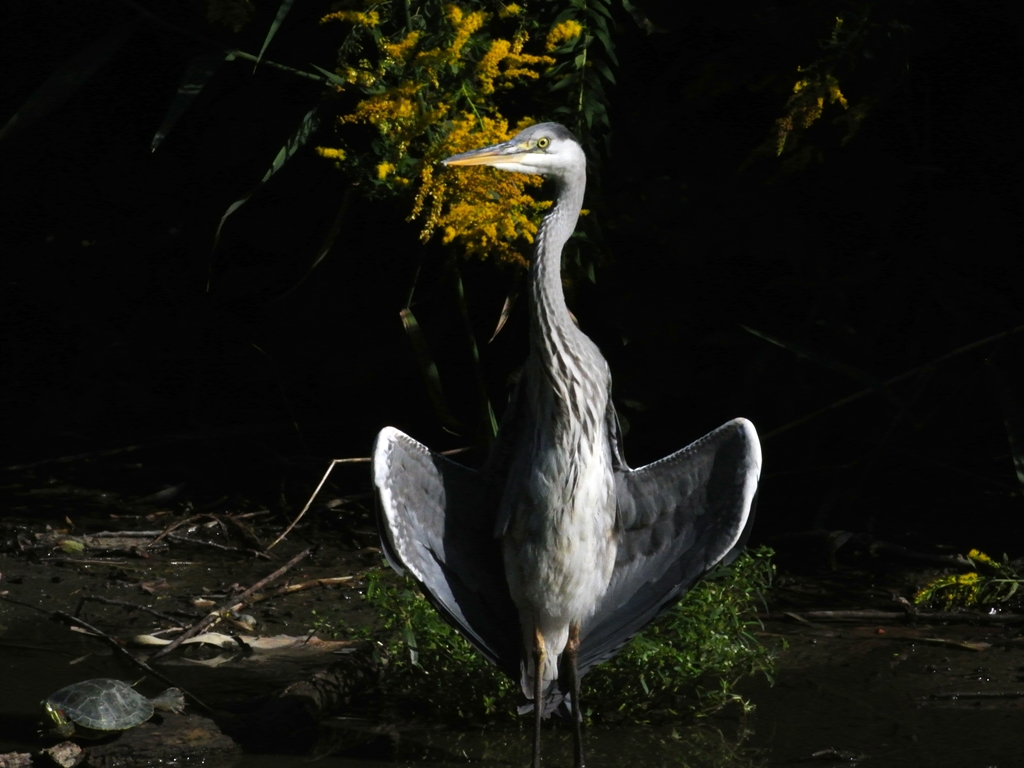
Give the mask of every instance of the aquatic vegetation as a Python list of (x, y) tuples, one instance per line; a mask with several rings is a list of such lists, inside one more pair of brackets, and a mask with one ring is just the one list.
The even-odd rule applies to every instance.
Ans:
[[(748, 704), (732, 690), (739, 678), (759, 672), (771, 675), (772, 653), (752, 634), (759, 625), (755, 615), (772, 580), (771, 550), (762, 548), (740, 556), (731, 566), (719, 568), (712, 577), (701, 582), (676, 606), (638, 635), (616, 658), (591, 670), (582, 681), (589, 702), (594, 702), (586, 713), (589, 718), (647, 721), (680, 713), (705, 714), (733, 701), (747, 709)], [(383, 570), (371, 575), (365, 597), (379, 614), (376, 627), (364, 629), (364, 636), (373, 641), (386, 672), (382, 676), (383, 693), (393, 701), (454, 719), (514, 716), (518, 685), (484, 659), (436, 613), (411, 580), (402, 580)]]
[(976, 607), (993, 606), (1006, 603), (1014, 597), (1024, 582), (1024, 578), (1011, 567), (1005, 554), (1002, 563), (975, 548), (967, 554), (967, 559), (975, 566), (975, 570), (960, 574), (942, 575), (931, 580), (915, 594), (913, 600), (915, 604), (937, 607), (947, 610)]
[(378, 612), (377, 627), (364, 629), (362, 634), (373, 642), (380, 664), (385, 670), (381, 678), (382, 694), (393, 703), (418, 710), (422, 708), (448, 719), (472, 719), (488, 716), (511, 717), (515, 711), (514, 696), (517, 686), (496, 668), (480, 656), (460, 634), (443, 620), (409, 578), (402, 579), (382, 569), (370, 575), (365, 598)]
[(685, 712), (701, 715), (709, 713), (735, 701), (746, 710), (751, 706), (733, 691), (735, 684), (748, 674), (763, 673), (770, 677), (773, 666), (773, 653), (753, 635), (760, 626), (755, 613), (763, 605), (774, 574), (771, 549), (763, 547), (742, 555), (729, 566), (721, 567), (695, 587), (679, 604), (642, 632), (611, 663), (594, 668), (585, 680), (592, 701), (600, 702), (602, 716), (617, 716), (640, 721)]

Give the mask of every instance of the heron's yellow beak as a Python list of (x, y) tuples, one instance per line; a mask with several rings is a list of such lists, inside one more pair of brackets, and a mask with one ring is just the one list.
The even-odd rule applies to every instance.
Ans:
[(521, 145), (511, 142), (505, 142), (499, 144), (454, 155), (441, 162), (447, 166), (494, 165), (520, 162), (526, 153)]

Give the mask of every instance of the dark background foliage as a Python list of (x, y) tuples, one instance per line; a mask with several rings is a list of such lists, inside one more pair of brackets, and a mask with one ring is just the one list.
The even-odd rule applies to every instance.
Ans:
[[(630, 424), (627, 452), (635, 465), (663, 456), (735, 415), (751, 417), (764, 437), (765, 468), (757, 534), (839, 527), (896, 538), (914, 530), (930, 539), (1020, 554), (1022, 497), (1006, 435), (1024, 398), (1024, 334), (1006, 336), (886, 387), (878, 384), (964, 346), (1024, 324), (1024, 261), (1021, 256), (1021, 50), (1024, 16), (1017, 3), (936, 0), (875, 6), (837, 1), (673, 3), (666, 0), (640, 6), (659, 31), (649, 34), (623, 11), (617, 23), (618, 85), (609, 91), (611, 131), (588, 226), (600, 257), (593, 282), (570, 263), (567, 273), (572, 310), (610, 360), (618, 406)], [(206, 23), (203, 4), (150, 5), (163, 23), (128, 2), (10, 2), (2, 10), (0, 117), (14, 114), (60, 63), (123, 24), (140, 23), (125, 44), (59, 108), (0, 142), (2, 289), (2, 434), (5, 465), (138, 445), (150, 474), (137, 491), (180, 480), (281, 506), (300, 504), (328, 457), (367, 455), (377, 429), (391, 423), (439, 449), (458, 447), (477, 432), (477, 383), (465, 324), (454, 297), (453, 256), (436, 244), (420, 245), (405, 200), (368, 200), (311, 150), (301, 152), (229, 220), (216, 253), (212, 236), (226, 207), (256, 185), (280, 146), (322, 94), (319, 86), (264, 66), (226, 63), (155, 154), (148, 149), (191, 55), (220, 46), (257, 52), (277, 6), (261, 2), (256, 19), (237, 36)], [(834, 58), (834, 72), (850, 102), (871, 107), (852, 139), (836, 104), (781, 159), (755, 151), (771, 137), (801, 67), (820, 59), (837, 13), (859, 18), (870, 11), (873, 27), (865, 42)], [(493, 344), (486, 344), (515, 275), (483, 263), (460, 264), (487, 389), (499, 412), (512, 375), (526, 354), (524, 300)], [(314, 23), (324, 8), (298, 2), (266, 56), (299, 68), (333, 66), (338, 31)], [(419, 269), (414, 306), (438, 365), (450, 407), (466, 426), (463, 438), (442, 432), (398, 316)], [(326, 260), (303, 281), (325, 234), (340, 215), (341, 230)], [(776, 430), (865, 388), (871, 394), (785, 431)], [(366, 484), (361, 468), (339, 483)], [(740, 326), (786, 342), (784, 349)]]

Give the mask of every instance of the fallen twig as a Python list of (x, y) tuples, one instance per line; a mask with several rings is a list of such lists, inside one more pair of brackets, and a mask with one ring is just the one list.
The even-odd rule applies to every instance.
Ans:
[(302, 583), (286, 585), (279, 588), (266, 596), (267, 598), (281, 596), (309, 589), (318, 586), (326, 586), (350, 582), (357, 578), (357, 574), (353, 576), (329, 577), (316, 579)]
[(310, 497), (298, 515), (288, 526), (267, 548), (269, 550), (273, 548), (289, 534), (300, 521), (304, 515), (308, 510), (329, 476), (334, 467), (338, 464), (345, 463), (368, 463), (371, 457), (355, 457), (356, 458), (333, 459)]
[(131, 452), (140, 450), (144, 446), (140, 445), (133, 445), (119, 448), (106, 450), (45, 459), (33, 462), (6, 466), (1, 469), (8, 471), (18, 471), (58, 463), (71, 463), (76, 461), (89, 459), (102, 458), (127, 452)]
[(169, 536), (172, 532), (181, 527), (206, 517), (210, 517), (209, 513), (203, 513), (191, 516), (183, 520), (173, 523), (166, 528), (149, 543), (146, 546), (147, 549), (153, 547), (163, 539)]
[(170, 533), (167, 538), (178, 543), (193, 544), (215, 548), (222, 551), (234, 552), (251, 555), (258, 558), (263, 558), (271, 561), (273, 558), (264, 552), (255, 549), (226, 545), (203, 539), (196, 539), (181, 535)]
[[(115, 639), (93, 626), (82, 620), (63, 611), (56, 611), (51, 615), (68, 624), (85, 630), (90, 634), (103, 640), (117, 652), (122, 655), (149, 675), (172, 687), (179, 687), (175, 682), (151, 667), (144, 661), (135, 657), (128, 651)], [(185, 695), (196, 705), (208, 714), (213, 714), (212, 710), (201, 700), (186, 690), (182, 689)]]
[(245, 540), (256, 550), (262, 551), (264, 547), (263, 543), (250, 527), (241, 522), (240, 516), (236, 515), (225, 515), (225, 521), (235, 527)]
[(991, 648), (993, 644), (982, 641), (965, 641), (942, 638), (917, 637), (915, 641), (955, 647), (965, 650), (976, 651), (985, 651)]
[(833, 611), (822, 610), (816, 611), (771, 613), (757, 614), (760, 619), (775, 619), (785, 616), (807, 623), (813, 620), (823, 621), (870, 620), (899, 621), (914, 618), (918, 620), (964, 623), (974, 622), (992, 624), (1024, 624), (1024, 614), (994, 614), (939, 612), (918, 612), (913, 618), (909, 613), (877, 610), (839, 610)]
[[(336, 459), (332, 460), (320, 481), (299, 514), (277, 538), (267, 547), (267, 551), (273, 548), (289, 534), (307, 512), (332, 471), (337, 464), (350, 463), (367, 463), (371, 462), (371, 457), (352, 457), (350, 458)], [(470, 448), (459, 448), (441, 452), (445, 455), (455, 455), (470, 450)]]
[(1017, 690), (1013, 691), (984, 691), (962, 692), (935, 693), (927, 697), (934, 700), (946, 699), (953, 700), (963, 698), (973, 699), (982, 698), (1024, 698), (1024, 690)]
[(279, 578), (312, 552), (314, 548), (308, 548), (294, 557), (280, 568), (254, 584), (238, 596), (231, 599), (230, 603), (223, 605), (187, 629), (169, 645), (156, 652), (149, 660), (154, 660), (173, 651), (185, 640), (198, 634), (204, 629), (219, 619), (226, 612), (239, 610), (247, 605), (251, 596), (273, 581)]

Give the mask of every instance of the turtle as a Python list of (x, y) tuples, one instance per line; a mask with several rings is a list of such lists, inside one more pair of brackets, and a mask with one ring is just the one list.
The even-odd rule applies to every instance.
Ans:
[(55, 724), (54, 732), (60, 737), (67, 738), (74, 734), (90, 738), (98, 738), (136, 726), (150, 719), (156, 708), (180, 713), (184, 706), (184, 696), (178, 688), (169, 688), (153, 699), (148, 699), (133, 688), (131, 684), (116, 679), (98, 678), (78, 682), (56, 691), (40, 703), (43, 708)]

